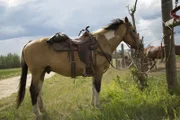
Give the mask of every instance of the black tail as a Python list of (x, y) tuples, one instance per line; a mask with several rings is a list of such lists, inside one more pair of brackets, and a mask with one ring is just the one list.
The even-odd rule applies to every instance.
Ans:
[(18, 93), (17, 100), (17, 109), (19, 107), (22, 102), (24, 98), (26, 87), (26, 82), (28, 70), (28, 67), (25, 61), (24, 60), (23, 55), (22, 53), (21, 63), (22, 69), (21, 76), (20, 80)]

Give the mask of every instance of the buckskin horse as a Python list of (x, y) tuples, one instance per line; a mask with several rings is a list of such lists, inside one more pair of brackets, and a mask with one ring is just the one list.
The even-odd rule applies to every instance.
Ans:
[[(71, 66), (72, 62), (69, 59), (69, 54), (67, 51), (59, 52), (55, 51), (47, 42), (50, 38), (41, 38), (43, 39), (38, 39), (30, 42), (25, 45), (22, 51), (21, 64), (22, 62), (22, 71), (20, 80), (18, 93), (17, 100), (17, 109), (22, 102), (24, 98), (25, 92), (26, 80), (28, 68), (32, 75), (32, 79), (30, 88), (31, 100), (32, 100), (33, 112), (37, 117), (41, 115), (40, 113), (45, 111), (41, 95), (41, 90), (44, 79), (45, 73), (48, 72), (53, 71), (61, 75), (66, 76), (72, 77), (72, 73)], [(101, 82), (103, 74), (109, 67), (112, 54), (119, 44), (123, 41), (130, 45), (131, 48), (138, 49), (141, 44), (135, 32), (133, 27), (129, 21), (127, 17), (125, 17), (125, 20), (117, 19), (113, 20), (109, 25), (94, 32), (91, 35), (95, 37), (96, 41), (99, 45), (96, 49), (92, 51), (93, 56), (92, 57), (93, 61), (95, 61), (94, 68), (94, 73), (92, 77), (92, 103), (90, 104), (100, 107), (100, 100), (99, 95), (101, 87)], [(84, 69), (85, 65), (80, 59), (78, 55), (78, 51), (74, 51), (74, 61), (76, 65), (75, 71), (77, 76), (84, 76)]]

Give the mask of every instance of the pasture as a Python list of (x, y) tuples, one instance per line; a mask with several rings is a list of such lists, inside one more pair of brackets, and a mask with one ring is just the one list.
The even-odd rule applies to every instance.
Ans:
[[(45, 105), (47, 112), (39, 119), (42, 120), (118, 120), (125, 119), (125, 120), (132, 119), (149, 120), (172, 119), (180, 119), (179, 113), (180, 111), (180, 99), (179, 95), (169, 95), (167, 91), (166, 81), (164, 72), (156, 72), (150, 73), (148, 79), (148, 83), (149, 87), (144, 90), (143, 92), (138, 89), (135, 83), (131, 78), (129, 70), (124, 70), (118, 71), (112, 68), (110, 68), (104, 75), (102, 83), (101, 96), (101, 110), (97, 109), (90, 104), (91, 98), (91, 90), (92, 82), (90, 78), (78, 77), (75, 81), (72, 79), (58, 75), (55, 76), (45, 81), (42, 90), (42, 95)], [(16, 108), (16, 93), (9, 97), (0, 100), (0, 120), (30, 120), (34, 117), (32, 113), (31, 102), (30, 98), (29, 89), (26, 92), (25, 100), (18, 110)], [(178, 72), (178, 80), (180, 80), (180, 72)]]
[(10, 69), (0, 69), (0, 80), (12, 77), (17, 76), (19, 76), (21, 73), (21, 68), (14, 68)]

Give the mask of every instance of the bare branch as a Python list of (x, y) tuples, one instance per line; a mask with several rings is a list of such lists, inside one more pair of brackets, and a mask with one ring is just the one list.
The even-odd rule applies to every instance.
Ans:
[(132, 14), (130, 10), (129, 6), (130, 5), (126, 6), (130, 15)]
[(135, 13), (136, 9), (137, 1), (139, 0), (136, 0), (135, 3), (133, 14)]
[(129, 5), (125, 7), (129, 8), (128, 9), (130, 15), (134, 15), (134, 14), (136, 10), (137, 2), (139, 0), (136, 0), (135, 3), (135, 5), (134, 6), (130, 8)]

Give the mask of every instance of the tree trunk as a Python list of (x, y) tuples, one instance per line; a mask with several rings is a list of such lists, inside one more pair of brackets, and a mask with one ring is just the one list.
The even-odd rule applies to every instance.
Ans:
[[(165, 26), (164, 22), (165, 22), (171, 19), (170, 16), (170, 12), (172, 9), (172, 0), (171, 1), (169, 0), (161, 0), (162, 13), (162, 17), (163, 25), (162, 23), (163, 28), (163, 32), (165, 48), (166, 58), (166, 78), (168, 86), (169, 91), (172, 92), (172, 90), (176, 89), (177, 85), (177, 81), (176, 64), (175, 54), (174, 41), (173, 28), (171, 29)], [(168, 4), (165, 3), (169, 2), (168, 3)]]

